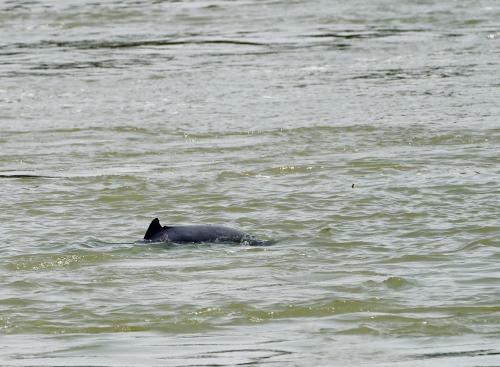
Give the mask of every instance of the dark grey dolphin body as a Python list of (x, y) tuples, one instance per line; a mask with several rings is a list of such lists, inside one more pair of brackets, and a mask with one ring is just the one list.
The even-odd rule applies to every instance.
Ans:
[(187, 243), (214, 242), (227, 242), (240, 243), (257, 244), (257, 241), (247, 234), (239, 230), (223, 226), (209, 225), (191, 225), (169, 226), (161, 226), (157, 217), (151, 223), (144, 237), (145, 240), (160, 242)]

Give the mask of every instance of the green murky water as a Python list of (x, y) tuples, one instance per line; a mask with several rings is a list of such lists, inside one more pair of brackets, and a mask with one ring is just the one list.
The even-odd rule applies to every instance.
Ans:
[[(500, 210), (500, 109), (498, 4), (493, 1), (379, 1), (247, 1), (112, 1), (7, 1), (0, 8), (0, 366), (241, 365), (500, 366)], [(166, 224), (193, 223), (222, 224), (237, 227), (274, 244), (263, 247), (210, 244), (184, 245), (146, 244), (139, 242), (154, 216)]]

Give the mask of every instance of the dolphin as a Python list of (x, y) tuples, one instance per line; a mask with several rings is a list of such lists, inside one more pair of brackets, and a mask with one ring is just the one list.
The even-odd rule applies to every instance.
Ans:
[(189, 243), (214, 242), (226, 242), (250, 244), (252, 245), (261, 244), (262, 241), (258, 241), (251, 236), (237, 229), (215, 225), (190, 225), (168, 226), (161, 226), (158, 218), (153, 219), (144, 236), (144, 240), (156, 242)]

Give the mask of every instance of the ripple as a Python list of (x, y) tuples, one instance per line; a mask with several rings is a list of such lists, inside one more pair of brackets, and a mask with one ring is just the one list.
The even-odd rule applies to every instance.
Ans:
[(62, 268), (73, 268), (88, 264), (92, 264), (111, 261), (115, 259), (115, 255), (111, 253), (68, 253), (66, 254), (47, 254), (19, 255), (11, 258), (3, 265), (7, 270), (14, 271), (41, 271), (52, 270)]

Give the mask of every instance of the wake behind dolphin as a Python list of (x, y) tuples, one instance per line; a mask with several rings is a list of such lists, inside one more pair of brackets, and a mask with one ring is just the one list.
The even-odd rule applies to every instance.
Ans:
[(219, 242), (225, 242), (246, 244), (253, 245), (263, 245), (264, 241), (258, 240), (248, 234), (237, 229), (223, 226), (211, 225), (190, 225), (168, 226), (161, 226), (158, 218), (155, 218), (149, 226), (144, 236), (144, 240), (156, 242), (183, 243)]

